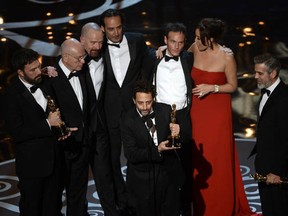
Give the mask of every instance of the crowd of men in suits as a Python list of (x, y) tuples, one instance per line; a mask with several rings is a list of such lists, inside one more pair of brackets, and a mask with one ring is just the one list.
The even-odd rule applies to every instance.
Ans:
[[(41, 75), (41, 66), (38, 53), (29, 49), (22, 49), (15, 53), (12, 61), (17, 77), (3, 97), (5, 101), (5, 119), (14, 139), (16, 154), (16, 171), (19, 178), (20, 200), (20, 215), (39, 216), (61, 215), (62, 203), (62, 193), (65, 188), (67, 202), (66, 215), (72, 216), (88, 215), (86, 196), (89, 166), (90, 165), (103, 211), (107, 215), (190, 215), (191, 190), (192, 176), (190, 156), (192, 138), (189, 111), (191, 104), (191, 91), (193, 83), (190, 74), (193, 61), (192, 56), (183, 50), (186, 37), (186, 27), (180, 23), (171, 23), (167, 25), (164, 40), (168, 50), (163, 52), (163, 58), (157, 59), (155, 52), (152, 48), (147, 47), (142, 34), (123, 32), (123, 15), (117, 10), (109, 9), (100, 16), (99, 26), (95, 23), (87, 23), (82, 28), (80, 40), (72, 38), (64, 41), (61, 46), (61, 54), (55, 65), (56, 75), (50, 77)], [(166, 147), (168, 134), (180, 134), (182, 147)], [(127, 182), (123, 180), (120, 159), (122, 143), (127, 161)], [(47, 107), (47, 95), (53, 98), (58, 109), (52, 113)], [(177, 124), (170, 124), (171, 105), (176, 104)], [(67, 127), (64, 135), (55, 132), (63, 121)], [(142, 118), (149, 115), (152, 125)], [(171, 82), (176, 83), (174, 90), (169, 87)], [(156, 125), (156, 132), (150, 130)]]

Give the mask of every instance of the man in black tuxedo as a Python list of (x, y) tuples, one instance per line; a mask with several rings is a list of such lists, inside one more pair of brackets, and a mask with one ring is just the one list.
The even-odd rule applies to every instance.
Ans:
[(104, 95), (104, 104), (109, 135), (113, 176), (116, 192), (116, 203), (120, 209), (125, 209), (127, 206), (127, 197), (125, 183), (122, 176), (120, 159), (121, 151), (121, 140), (119, 123), (122, 112), (133, 106), (133, 102), (132, 99), (134, 82), (142, 75), (142, 69), (143, 59), (147, 53), (147, 47), (143, 35), (138, 33), (123, 33), (123, 15), (117, 10), (109, 9), (104, 11), (100, 17), (100, 25), (102, 30), (106, 36), (103, 47), (103, 56), (107, 72), (105, 92)]
[(15, 149), (16, 167), (16, 173), (19, 179), (18, 187), (21, 195), (19, 205), (20, 215), (39, 216), (56, 216), (61, 214), (57, 207), (58, 203), (60, 180), (60, 167), (61, 169), (60, 151), (56, 136), (51, 129), (60, 124), (61, 120), (59, 110), (53, 113), (46, 110), (47, 106), (47, 102), (46, 95), (49, 93), (42, 84), (41, 65), (38, 59), (39, 57), (38, 53), (30, 49), (22, 49), (15, 52), (12, 58), (12, 65), (18, 75), (13, 81), (11, 85), (6, 91), (1, 102), (3, 105), (3, 116), (12, 137)]
[(61, 58), (55, 67), (58, 74), (58, 76), (49, 78), (49, 86), (55, 95), (55, 99), (61, 111), (61, 116), (68, 127), (77, 127), (78, 131), (72, 133), (72, 134), (63, 144), (63, 151), (65, 163), (64, 174), (64, 186), (66, 190), (67, 207), (66, 212), (66, 216), (80, 216), (87, 215), (86, 198), (88, 177), (89, 159), (89, 132), (88, 127), (89, 123), (88, 118), (89, 110), (88, 95), (85, 74), (80, 72), (83, 66), (86, 55), (83, 47), (79, 41), (73, 38), (64, 41), (61, 46)]
[(257, 138), (256, 145), (253, 152), (256, 152), (255, 165), (256, 172), (267, 177), (267, 181), (258, 184), (263, 215), (268, 216), (280, 216), (287, 215), (288, 209), (288, 189), (287, 185), (281, 184), (281, 177), (288, 177), (288, 93), (288, 88), (279, 77), (281, 66), (278, 60), (269, 54), (265, 54), (254, 57), (255, 71), (255, 78), (259, 87), (263, 93), (260, 100), (257, 130), (256, 134)]
[(90, 104), (90, 112), (89, 116), (90, 120), (91, 136), (90, 163), (97, 191), (102, 208), (105, 214), (110, 216), (117, 215), (114, 190), (110, 154), (110, 149), (106, 121), (105, 116), (103, 99), (104, 87), (106, 75), (101, 51), (104, 37), (103, 33), (100, 27), (95, 23), (89, 22), (82, 27), (80, 41), (85, 50), (87, 55), (82, 70), (86, 77), (86, 81)]
[(121, 119), (121, 134), (124, 148), (124, 152), (127, 159), (127, 186), (129, 195), (134, 202), (137, 216), (145, 216), (149, 215), (154, 216), (162, 215), (171, 216), (180, 216), (180, 188), (183, 182), (183, 176), (181, 164), (176, 150), (180, 147), (167, 147), (168, 142), (167, 138), (169, 135), (176, 136), (179, 134), (180, 128), (178, 124), (170, 123), (170, 119), (171, 107), (164, 104), (153, 104), (155, 95), (155, 88), (149, 81), (138, 81), (135, 87), (133, 99), (135, 106), (124, 113)]
[(186, 176), (186, 182), (182, 189), (182, 214), (191, 215), (191, 208), (190, 210), (192, 195), (192, 163), (191, 159), (192, 145), (192, 130), (191, 125), (190, 112), (192, 93), (192, 86), (191, 71), (193, 63), (193, 58), (191, 54), (183, 50), (186, 39), (186, 27), (181, 23), (168, 23), (165, 28), (164, 37), (164, 41), (168, 48), (162, 52), (163, 57), (159, 59), (156, 58), (155, 54), (150, 52), (150, 58), (146, 64), (145, 62), (148, 71), (153, 70), (152, 81), (155, 85), (157, 94), (156, 98), (156, 102), (166, 104), (170, 106), (175, 103), (177, 112), (176, 113), (177, 123), (179, 123), (181, 128), (180, 135), (182, 142), (182, 146), (179, 153)]

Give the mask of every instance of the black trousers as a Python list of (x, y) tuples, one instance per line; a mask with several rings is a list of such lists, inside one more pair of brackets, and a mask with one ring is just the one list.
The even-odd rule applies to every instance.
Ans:
[(282, 216), (287, 215), (288, 211), (288, 185), (268, 185), (265, 183), (259, 183), (258, 185), (261, 203), (262, 212), (264, 216)]
[(120, 131), (120, 127), (119, 126), (115, 128), (108, 128), (109, 135), (110, 141), (111, 162), (112, 168), (113, 178), (115, 189), (115, 193), (116, 203), (119, 208), (122, 209), (126, 208), (128, 204), (128, 197), (127, 193), (126, 184), (123, 178), (122, 172), (121, 169), (121, 163), (120, 159), (122, 147)]
[(64, 150), (65, 165), (64, 170), (64, 180), (63, 184), (66, 191), (66, 201), (67, 205), (66, 214), (68, 216), (88, 216), (87, 209), (86, 201), (87, 187), (88, 180), (89, 162), (89, 146), (80, 146), (73, 152), (73, 156), (71, 156), (71, 152)]
[(90, 163), (91, 169), (95, 183), (100, 202), (105, 215), (114, 216), (119, 215), (116, 209), (116, 203), (115, 199), (114, 186), (112, 172), (110, 154), (110, 149), (108, 137), (108, 133), (104, 129), (99, 126), (97, 130), (93, 135), (92, 140), (90, 154)]
[(58, 206), (59, 189), (60, 185), (60, 166), (56, 165), (53, 171), (49, 176), (43, 177), (23, 177), (19, 176), (19, 182), (18, 186), (21, 194), (19, 204), (20, 216), (56, 216), (60, 214)]
[(177, 110), (176, 115), (177, 122), (180, 126), (180, 132), (182, 143), (180, 151), (179, 149), (178, 151), (181, 162), (185, 175), (185, 180), (184, 184), (181, 189), (181, 207), (182, 215), (185, 215), (185, 212), (188, 212), (188, 216), (191, 211), (192, 193), (192, 129), (189, 109), (186, 106), (186, 108), (179, 110)]

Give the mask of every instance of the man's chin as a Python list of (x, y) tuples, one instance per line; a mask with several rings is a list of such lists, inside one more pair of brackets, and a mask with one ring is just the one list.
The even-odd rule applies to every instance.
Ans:
[(100, 52), (96, 51), (91, 51), (90, 53), (90, 57), (93, 58), (97, 58), (100, 54)]
[(146, 116), (150, 113), (148, 112), (141, 112), (142, 117), (143, 116)]
[(34, 80), (36, 81), (33, 83), (38, 84), (40, 84), (42, 81), (42, 76), (40, 77)]

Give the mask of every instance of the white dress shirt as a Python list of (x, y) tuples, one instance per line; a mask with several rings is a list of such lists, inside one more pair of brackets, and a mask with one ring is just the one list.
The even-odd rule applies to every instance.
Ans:
[(179, 110), (185, 108), (187, 105), (187, 87), (185, 78), (182, 66), (180, 59), (176, 61), (172, 59), (167, 62), (166, 63), (163, 57), (158, 65), (156, 75), (156, 84), (155, 81), (155, 76), (153, 81), (156, 86), (156, 90), (157, 94), (156, 97), (156, 101), (159, 102), (171, 105), (174, 104), (176, 105), (176, 109)]
[[(69, 79), (69, 81), (71, 85), (78, 100), (80, 106), (83, 111), (83, 95), (81, 86), (79, 78), (80, 77), (74, 76), (73, 77)], [(60, 58), (59, 65), (67, 77), (68, 80), (68, 77), (71, 72), (63, 63), (61, 59)]]
[(47, 104), (47, 100), (44, 95), (41, 89), (39, 88), (33, 93), (31, 92), (30, 87), (34, 86), (24, 81), (19, 77), (20, 81), (22, 82), (32, 95), (36, 101), (42, 108), (44, 111), (45, 112), (46, 112)]
[[(262, 96), (261, 102), (260, 100), (259, 111), (259, 115), (261, 115), (263, 108), (265, 105), (269, 97), (266, 93)], [(267, 88), (267, 90), (271, 91), (270, 92), (270, 97), (272, 93), (277, 86), (280, 82), (280, 78), (278, 76), (278, 78), (272, 85)]]
[[(128, 43), (126, 38), (124, 34), (123, 36), (123, 39), (120, 44), (120, 48), (113, 46), (108, 46), (111, 62), (114, 74), (117, 81), (120, 87), (121, 87), (127, 72), (128, 67), (130, 62), (130, 56)], [(108, 40), (108, 43), (114, 43), (112, 42)]]
[(92, 81), (96, 95), (96, 100), (99, 96), (99, 93), (103, 80), (104, 71), (103, 58), (101, 58), (97, 61), (93, 60), (93, 59), (88, 63), (89, 67), (89, 70)]

